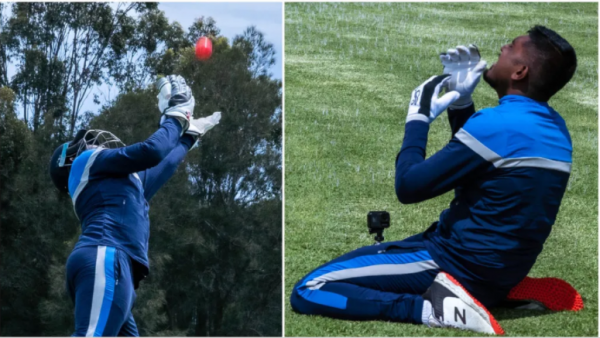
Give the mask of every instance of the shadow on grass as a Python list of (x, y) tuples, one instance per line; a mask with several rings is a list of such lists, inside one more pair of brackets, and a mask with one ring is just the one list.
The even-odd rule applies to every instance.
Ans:
[(536, 317), (553, 314), (555, 312), (548, 310), (528, 310), (522, 309), (500, 308), (495, 308), (491, 311), (496, 320), (503, 321), (501, 320), (516, 319), (531, 317)]
[(493, 308), (491, 312), (496, 319), (499, 320), (515, 319), (531, 317), (537, 317), (556, 313), (557, 312), (545, 309), (517, 309), (521, 306), (527, 304), (527, 302), (504, 302), (497, 307)]

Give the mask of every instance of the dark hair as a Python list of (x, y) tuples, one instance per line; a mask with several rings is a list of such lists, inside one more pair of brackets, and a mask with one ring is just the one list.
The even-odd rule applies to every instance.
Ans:
[(537, 25), (528, 30), (530, 40), (529, 44), (533, 47), (533, 56), (530, 60), (530, 84), (532, 91), (542, 98), (548, 99), (565, 86), (571, 79), (577, 67), (577, 61), (575, 51), (567, 41), (554, 31), (543, 26)]

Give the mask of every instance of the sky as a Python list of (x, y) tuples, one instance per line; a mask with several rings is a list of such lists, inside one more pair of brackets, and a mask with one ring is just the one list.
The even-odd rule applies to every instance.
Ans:
[[(270, 70), (274, 78), (282, 79), (282, 53), (283, 49), (282, 40), (283, 21), (282, 12), (283, 3), (265, 2), (245, 3), (220, 2), (160, 2), (158, 8), (164, 12), (170, 23), (176, 21), (180, 23), (186, 32), (197, 17), (212, 17), (216, 22), (217, 27), (221, 30), (221, 35), (225, 36), (231, 42), (235, 36), (243, 33), (246, 28), (253, 25), (264, 34), (265, 40), (273, 44), (276, 54), (276, 63)], [(93, 93), (99, 94), (101, 102), (115, 98), (117, 94), (117, 89), (104, 85), (91, 92), (83, 106), (82, 112), (87, 111), (97, 112), (101, 106), (93, 103)], [(16, 71), (15, 65), (9, 65), (8, 70), (9, 77), (13, 76)]]
[(242, 33), (248, 27), (253, 25), (264, 34), (266, 40), (274, 45), (276, 53), (276, 64), (271, 70), (275, 78), (282, 79), (282, 52), (283, 48), (282, 43), (282, 3), (253, 3), (207, 2), (203, 3), (193, 2), (178, 3), (176, 2), (160, 2), (159, 9), (163, 11), (170, 22), (177, 21), (187, 30), (196, 18), (203, 16), (208, 17), (212, 17), (216, 22), (217, 27), (221, 29), (221, 34), (229, 39), (230, 43), (235, 36)]

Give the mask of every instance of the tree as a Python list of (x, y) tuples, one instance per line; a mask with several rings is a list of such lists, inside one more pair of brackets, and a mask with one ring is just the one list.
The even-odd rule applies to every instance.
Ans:
[[(0, 50), (1, 75), (14, 90), (21, 105), (24, 120), (29, 122), (34, 132), (45, 118), (43, 114), (51, 114), (57, 127), (69, 127), (64, 133), (71, 136), (78, 120), (82, 105), (96, 86), (114, 82), (122, 89), (135, 87), (143, 62), (139, 65), (139, 58), (149, 52), (156, 43), (155, 32), (165, 24), (165, 20), (151, 21), (148, 17), (164, 17), (155, 3), (103, 3), (99, 2), (81, 3), (72, 2), (56, 3), (21, 2), (13, 4), (11, 17), (5, 21), (0, 21), (2, 46)], [(7, 76), (7, 62), (15, 61), (18, 66), (17, 73), (9, 84)], [(131, 13), (138, 13), (140, 19), (133, 19)]]
[(41, 299), (47, 296), (51, 284), (47, 277), (49, 266), (65, 257), (72, 246), (77, 229), (77, 221), (70, 206), (68, 197), (57, 194), (47, 175), (47, 165), (51, 151), (50, 146), (32, 133), (25, 123), (17, 118), (14, 108), (14, 93), (4, 86), (0, 91), (0, 197), (0, 267), (1, 317), (0, 335), (41, 335), (43, 331), (42, 314), (39, 308)]
[(5, 15), (4, 16), (4, 11), (7, 6), (7, 4), (1, 1), (0, 6), (0, 87), (7, 86), (9, 82), (8, 77), (8, 67), (7, 69), (9, 59), (8, 50), (8, 46), (9, 42), (8, 38), (8, 34), (6, 30), (7, 26), (7, 19)]
[[(141, 57), (149, 74), (181, 73), (191, 85), (196, 101), (195, 117), (205, 116), (219, 110), (223, 115), (221, 123), (203, 138), (199, 147), (190, 153), (175, 175), (151, 201), (150, 274), (139, 289), (134, 314), (142, 335), (229, 335), (234, 336), (281, 335), (281, 82), (271, 78), (267, 71), (274, 52), (258, 30), (252, 29), (235, 38), (231, 44), (221, 35), (213, 19), (200, 18), (186, 34), (177, 23), (170, 24), (164, 36), (156, 36), (157, 45), (134, 34), (129, 44), (148, 51)], [(56, 132), (61, 127), (69, 123), (43, 110), (35, 133), (16, 117), (14, 106), (19, 97), (4, 87), (0, 92), (0, 193), (1, 199), (0, 224), (0, 286), (2, 306), (0, 331), (1, 335), (71, 335), (73, 326), (72, 305), (64, 289), (65, 262), (78, 237), (79, 224), (73, 213), (71, 199), (57, 192), (47, 176), (47, 165), (53, 150), (60, 144), (69, 140), (68, 133)], [(106, 103), (97, 115), (87, 115), (79, 118), (81, 126), (109, 130), (129, 144), (143, 140), (152, 134), (158, 126), (159, 113), (156, 106), (156, 89), (149, 86), (125, 86), (115, 100)], [(199, 63), (194, 57), (193, 45), (197, 32), (210, 33), (215, 53), (209, 61)], [(148, 11), (137, 19), (137, 31), (166, 27), (161, 14)], [(53, 65), (34, 50), (30, 56), (39, 59), (29, 62), (44, 71)], [(37, 69), (22, 81), (44, 95), (45, 100), (55, 94), (33, 86)], [(65, 77), (57, 76), (60, 89)], [(73, 98), (67, 95), (68, 106)]]

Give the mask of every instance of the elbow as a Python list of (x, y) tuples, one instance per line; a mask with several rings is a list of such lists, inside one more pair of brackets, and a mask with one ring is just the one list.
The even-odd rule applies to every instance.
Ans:
[(148, 152), (148, 156), (146, 158), (148, 167), (153, 167), (161, 163), (162, 159), (164, 158), (161, 153), (157, 152)]
[(397, 189), (396, 192), (398, 199), (401, 204), (412, 204), (417, 202), (417, 200), (413, 198), (412, 198), (411, 194), (401, 189)]
[(410, 187), (402, 178), (397, 178), (395, 187), (396, 193), (398, 199), (401, 204), (411, 204), (419, 202), (417, 195)]
[(157, 165), (167, 158), (172, 149), (176, 146), (179, 139), (180, 129), (174, 129), (178, 123), (174, 118), (170, 118), (164, 123), (159, 130), (144, 142), (142, 144), (143, 153), (145, 154), (147, 163), (153, 166)]
[(144, 144), (144, 152), (146, 161), (149, 167), (155, 166), (162, 162), (168, 155), (168, 149), (159, 145), (148, 142)]

